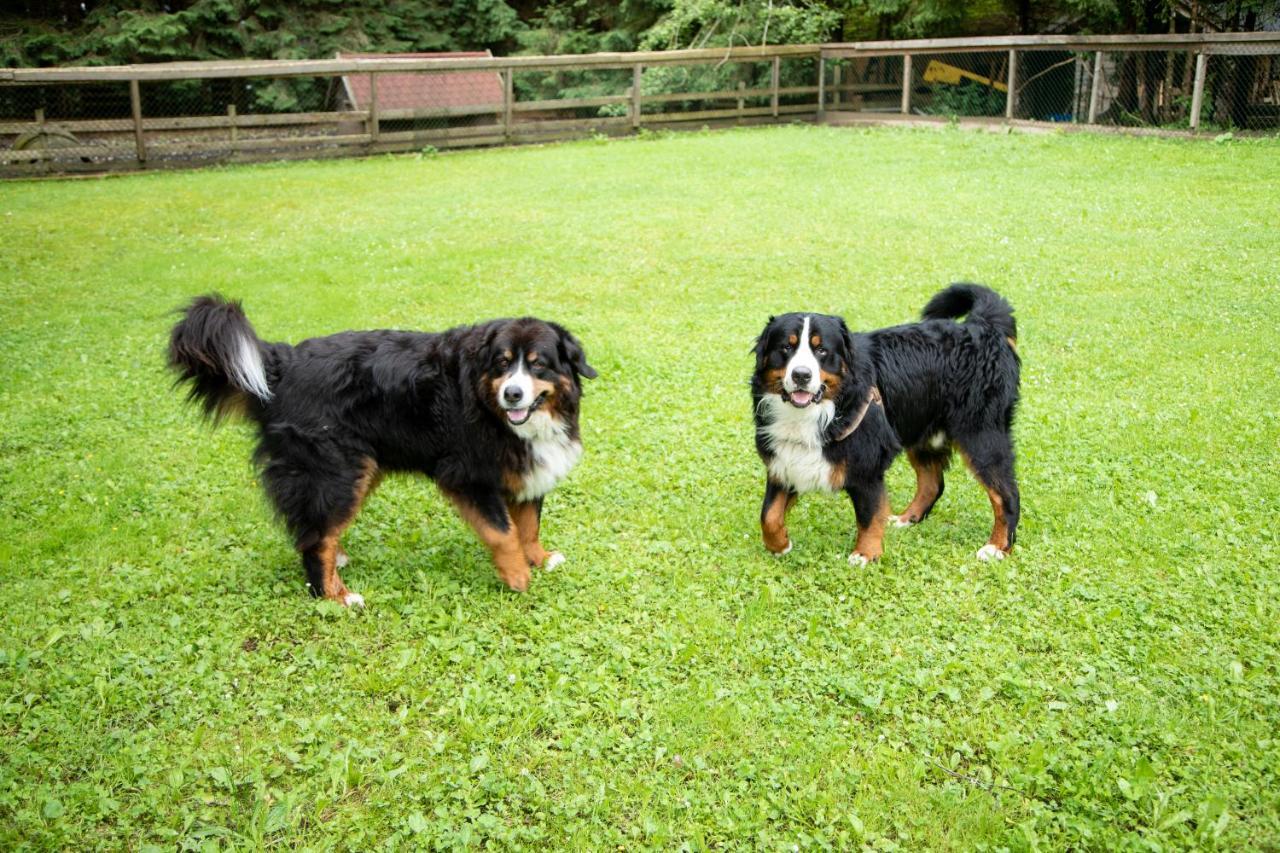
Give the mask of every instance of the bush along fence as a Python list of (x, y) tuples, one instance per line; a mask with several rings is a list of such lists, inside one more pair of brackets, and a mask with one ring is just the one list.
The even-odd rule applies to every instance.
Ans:
[(1196, 131), (1280, 132), (1280, 33), (1146, 36), (1028, 36), (550, 56), (492, 57), (485, 53), (389, 55), (347, 54), (324, 60), (166, 63), (134, 66), (0, 69), (0, 176), (116, 170), (522, 143), (653, 129), (806, 121), (926, 120), (1009, 121)]

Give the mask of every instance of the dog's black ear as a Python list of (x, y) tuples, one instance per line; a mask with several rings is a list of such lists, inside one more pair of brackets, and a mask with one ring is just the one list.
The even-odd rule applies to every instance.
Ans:
[(558, 333), (558, 344), (561, 356), (573, 369), (578, 374), (588, 379), (597, 378), (598, 374), (596, 370), (587, 363), (582, 345), (568, 330), (557, 324), (551, 323), (552, 328)]
[(756, 357), (756, 371), (763, 369), (767, 350), (767, 345), (771, 329), (777, 317), (771, 314), (763, 330), (757, 338), (753, 346), (753, 351)]
[(842, 317), (840, 323), (841, 342), (843, 351), (842, 354), (842, 359), (849, 370), (852, 372), (856, 358), (855, 343), (852, 334)]

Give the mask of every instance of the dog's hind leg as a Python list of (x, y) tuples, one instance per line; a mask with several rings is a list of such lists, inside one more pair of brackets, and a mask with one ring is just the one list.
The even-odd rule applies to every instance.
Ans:
[(359, 512), (366, 497), (376, 486), (381, 474), (372, 459), (364, 458), (351, 472), (350, 477), (299, 475), (300, 468), (289, 464), (270, 463), (264, 473), (269, 493), (294, 534), (296, 546), (301, 555), (309, 589), (313, 596), (329, 598), (346, 606), (364, 606), (363, 597), (347, 588), (337, 571), (344, 563), (345, 552), (339, 542), (339, 538)]
[(915, 496), (909, 505), (900, 513), (889, 517), (889, 521), (897, 527), (904, 527), (919, 523), (924, 520), (945, 490), (944, 473), (950, 462), (950, 449), (940, 453), (931, 449), (912, 448), (907, 451), (908, 458), (915, 472), (917, 482)]
[(976, 553), (979, 560), (1001, 559), (1010, 552), (1014, 544), (1020, 516), (1020, 495), (1014, 471), (1015, 455), (1009, 435), (1003, 431), (990, 430), (973, 435), (956, 438), (956, 442), (972, 472), (987, 492), (993, 510), (994, 522), (990, 540)]

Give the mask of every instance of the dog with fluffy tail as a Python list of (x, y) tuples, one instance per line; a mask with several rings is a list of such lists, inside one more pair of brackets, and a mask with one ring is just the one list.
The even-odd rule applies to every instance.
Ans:
[(544, 550), (538, 537), (544, 498), (577, 463), (582, 453), (578, 420), (583, 380), (596, 377), (578, 340), (560, 325), (531, 317), (492, 320), (436, 333), (386, 330), (347, 332), (286, 344), (260, 340), (238, 303), (212, 294), (192, 300), (169, 336), (168, 362), (190, 397), (215, 424), (230, 415), (242, 416), (258, 427), (255, 455), (269, 499), (294, 538), (311, 591), (349, 606), (363, 604), (363, 598), (347, 589), (337, 572), (348, 560), (339, 539), (385, 472), (414, 472), (432, 479), (488, 548), (499, 577), (513, 591), (527, 590), (531, 568), (559, 566), (565, 556)]

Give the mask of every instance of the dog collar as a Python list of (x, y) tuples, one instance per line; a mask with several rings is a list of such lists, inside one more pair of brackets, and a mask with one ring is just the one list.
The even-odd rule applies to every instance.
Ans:
[(868, 392), (867, 398), (851, 421), (849, 425), (833, 438), (833, 443), (837, 443), (847, 438), (855, 432), (862, 423), (872, 404), (882, 405), (883, 401), (878, 387), (873, 385)]

